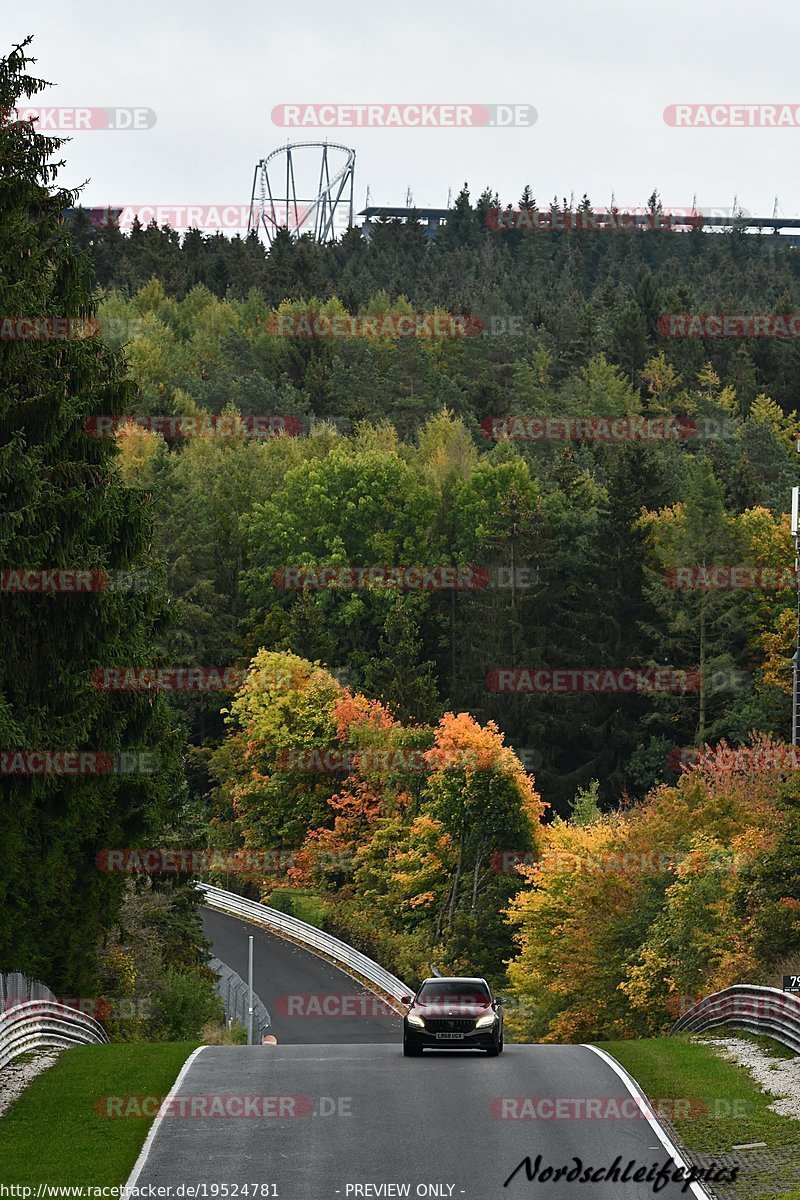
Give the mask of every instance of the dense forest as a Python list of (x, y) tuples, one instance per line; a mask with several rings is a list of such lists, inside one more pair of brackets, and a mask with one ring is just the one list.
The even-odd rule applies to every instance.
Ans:
[[(788, 506), (797, 471), (797, 344), (792, 338), (664, 336), (669, 313), (794, 313), (798, 254), (775, 237), (661, 229), (537, 231), (499, 229), (490, 189), (473, 204), (465, 187), (435, 240), (417, 222), (379, 221), (368, 240), (354, 229), (329, 246), (281, 234), (273, 244), (162, 228), (98, 228), (56, 184), (58, 141), (17, 123), (0, 123), (0, 307), (6, 316), (86, 320), (89, 334), (68, 340), (0, 338), (4, 569), (98, 571), (111, 585), (79, 596), (29, 594), (4, 585), (0, 733), (2, 750), (148, 751), (156, 770), (81, 776), (5, 772), (0, 830), (0, 969), (23, 969), (57, 988), (162, 993), (162, 1033), (190, 975), (199, 1011), (208, 998), (195, 897), (185, 877), (129, 880), (97, 866), (112, 847), (185, 846), (246, 856), (211, 876), (338, 931), (411, 981), (436, 965), (512, 984), (524, 1032), (554, 1039), (662, 1030), (685, 996), (740, 978), (767, 982), (800, 947), (796, 822), (800, 775), (788, 750), (796, 597)], [(0, 110), (42, 90), (21, 47), (0, 62)], [(152, 672), (173, 669), (240, 673), (226, 690), (161, 688)], [(637, 687), (529, 687), (522, 682), (577, 672), (608, 680), (634, 674)], [(518, 205), (536, 208), (528, 187)]]
[[(331, 247), (280, 237), (273, 247), (158, 229), (81, 232), (102, 288), (98, 314), (102, 335), (121, 348), (138, 389), (135, 423), (116, 429), (122, 476), (152, 504), (174, 622), (161, 631), (157, 662), (250, 665), (249, 683), (223, 711), (216, 696), (177, 700), (189, 727), (188, 775), (196, 840), (243, 855), (241, 869), (215, 876), (332, 929), (413, 980), (438, 966), (485, 973), (514, 994), (514, 1024), (527, 1037), (567, 1039), (664, 1031), (687, 998), (743, 978), (771, 983), (800, 945), (795, 863), (797, 771), (778, 743), (788, 735), (796, 595), (787, 507), (796, 475), (795, 344), (790, 340), (662, 337), (668, 313), (794, 312), (796, 254), (771, 238), (702, 232), (500, 233), (484, 217), (496, 199), (487, 192), (473, 209), (464, 190), (446, 227), (433, 243), (413, 224), (385, 221), (367, 242), (353, 231)], [(529, 694), (497, 690), (502, 673), (593, 669), (685, 672), (698, 686), (661, 693)], [(416, 588), (342, 581), (342, 568), (467, 568), (487, 586)], [(467, 336), (325, 336), (325, 332), (427, 313), (469, 315)], [(339, 568), (335, 586), (318, 586), (321, 568)]]
[[(502, 232), (484, 219), (495, 198), (487, 192), (473, 208), (464, 190), (440, 236), (431, 243), (417, 226), (387, 220), (366, 243), (355, 230), (330, 247), (280, 237), (268, 252), (256, 241), (174, 234), (154, 226), (124, 235), (74, 219), (104, 289), (97, 316), (107, 338), (121, 347), (139, 391), (136, 412), (157, 431), (159, 415), (238, 412), (252, 421), (278, 416), (295, 437), (184, 438), (143, 431), (122, 454), (129, 481), (152, 495), (170, 592), (181, 602), (180, 635), (166, 647), (190, 663), (243, 662), (262, 645), (315, 658), (404, 717), (428, 720), (450, 708), (497, 721), (557, 812), (596, 777), (606, 804), (674, 778), (689, 749), (723, 737), (740, 745), (754, 728), (780, 737), (788, 731), (793, 581), (789, 572), (770, 586), (725, 589), (674, 587), (677, 567), (704, 565), (792, 566), (792, 548), (785, 519), (795, 474), (794, 341), (667, 338), (657, 332), (660, 315), (735, 310), (792, 312), (796, 256), (770, 238), (702, 232)], [(524, 695), (491, 690), (492, 671), (544, 668), (652, 669), (662, 666), (700, 672), (708, 687), (678, 695)], [(333, 564), (368, 566), (476, 564), (499, 586), (418, 591), (288, 590), (275, 580), (282, 567)], [(463, 337), (282, 337), (307, 316), (475, 313), (485, 332)], [(578, 420), (624, 418), (631, 437), (582, 436)], [(576, 436), (526, 436), (536, 418), (571, 418)], [(207, 712), (193, 728), (196, 744), (220, 732)]]

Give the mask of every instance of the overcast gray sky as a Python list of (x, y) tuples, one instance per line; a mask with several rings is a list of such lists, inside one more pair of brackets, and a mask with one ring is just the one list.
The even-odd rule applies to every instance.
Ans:
[(57, 84), (41, 101), (62, 106), (139, 106), (156, 110), (157, 124), (147, 131), (78, 131), (65, 151), (68, 164), (61, 181), (68, 187), (88, 178), (84, 204), (247, 204), (256, 161), (286, 142), (288, 131), (272, 124), (271, 109), (281, 103), (505, 103), (534, 105), (539, 118), (532, 128), (378, 129), (306, 129), (291, 133), (294, 141), (328, 137), (356, 149), (356, 206), (363, 207), (367, 184), (376, 204), (403, 204), (410, 185), (417, 205), (444, 206), (467, 179), (474, 197), (489, 184), (505, 202), (515, 202), (527, 181), (539, 203), (587, 191), (596, 207), (607, 205), (613, 190), (619, 207), (642, 205), (656, 186), (666, 206), (688, 206), (731, 207), (734, 195), (749, 212), (770, 216), (776, 194), (785, 215), (800, 215), (798, 156), (799, 128), (675, 128), (667, 125), (662, 112), (670, 103), (787, 104), (800, 109), (798, 58), (800, 7), (795, 0), (778, 0), (762, 11), (740, 0), (719, 4), (648, 4), (638, 0), (570, 0), (562, 4), (511, 0), (489, 5), (477, 0), (351, 4), (303, 0), (278, 5), (265, 0), (110, 3), (106, 0), (39, 0), (24, 16), (19, 5), (4, 15), (5, 47), (33, 32), (38, 73)]

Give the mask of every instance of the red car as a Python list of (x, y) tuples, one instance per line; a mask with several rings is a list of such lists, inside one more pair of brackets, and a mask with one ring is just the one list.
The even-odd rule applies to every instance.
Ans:
[(403, 1021), (403, 1051), (405, 1056), (419, 1056), (425, 1048), (448, 1049), (480, 1048), (491, 1056), (498, 1056), (503, 1050), (503, 998), (492, 996), (490, 987), (483, 978), (435, 977), (425, 980), (415, 996), (402, 997), (402, 1002), (410, 1005)]

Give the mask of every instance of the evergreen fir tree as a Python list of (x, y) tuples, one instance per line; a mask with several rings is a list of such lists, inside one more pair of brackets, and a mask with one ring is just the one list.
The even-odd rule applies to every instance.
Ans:
[[(3, 655), (0, 664), (0, 751), (4, 754), (0, 816), (0, 970), (19, 969), (44, 980), (52, 989), (81, 990), (92, 987), (94, 954), (101, 934), (114, 920), (122, 879), (97, 869), (97, 853), (150, 836), (174, 784), (166, 765), (169, 755), (165, 705), (150, 694), (103, 691), (92, 685), (96, 668), (151, 663), (150, 646), (159, 603), (155, 591), (105, 589), (79, 593), (0, 592)], [(151, 532), (145, 499), (122, 485), (113, 440), (91, 436), (84, 423), (93, 414), (121, 415), (130, 401), (132, 386), (123, 378), (121, 360), (93, 336), (64, 339), (0, 338), (0, 561), (2, 568), (148, 572)], [(93, 310), (86, 259), (75, 251), (61, 218), (62, 209), (74, 205), (75, 195), (54, 186), (59, 164), (50, 161), (62, 142), (39, 134), (34, 122), (0, 122), (0, 313), (3, 318), (90, 318)], [(134, 749), (150, 753), (153, 774), (30, 773), (11, 752), (74, 751), (113, 754)], [(27, 39), (0, 62), (0, 109), (5, 115), (49, 85), (28, 75)]]

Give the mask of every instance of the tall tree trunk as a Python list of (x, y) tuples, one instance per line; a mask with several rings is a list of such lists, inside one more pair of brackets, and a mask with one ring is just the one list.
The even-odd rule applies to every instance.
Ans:
[(451, 682), (450, 691), (451, 697), (455, 697), (456, 693), (456, 632), (455, 628), (456, 624), (456, 594), (455, 589), (451, 589), (450, 598), (450, 631), (451, 653)]
[(454, 880), (451, 880), (450, 887), (446, 893), (438, 913), (435, 931), (435, 940), (438, 941), (442, 933), (442, 923), (444, 915), (452, 894), (454, 884)]
[(700, 692), (698, 738), (698, 743), (701, 747), (706, 742), (706, 679), (705, 675), (706, 659), (706, 619), (705, 600), (701, 596), (700, 623), (700, 629), (699, 684)]
[(511, 559), (511, 593), (510, 616), (511, 650), (512, 667), (516, 668), (518, 660), (518, 647), (519, 637), (516, 588), (516, 565), (515, 540), (512, 536), (510, 541)]
[(473, 874), (472, 894), (471, 903), (471, 910), (474, 911), (476, 907), (478, 888), (478, 881), (483, 848), (482, 842), (476, 854), (475, 864)]
[(459, 849), (459, 855), (456, 868), (456, 873), (453, 882), (453, 887), (448, 916), (448, 929), (452, 928), (459, 887), (463, 864), (464, 842), (464, 827), (462, 823), (460, 838)]

